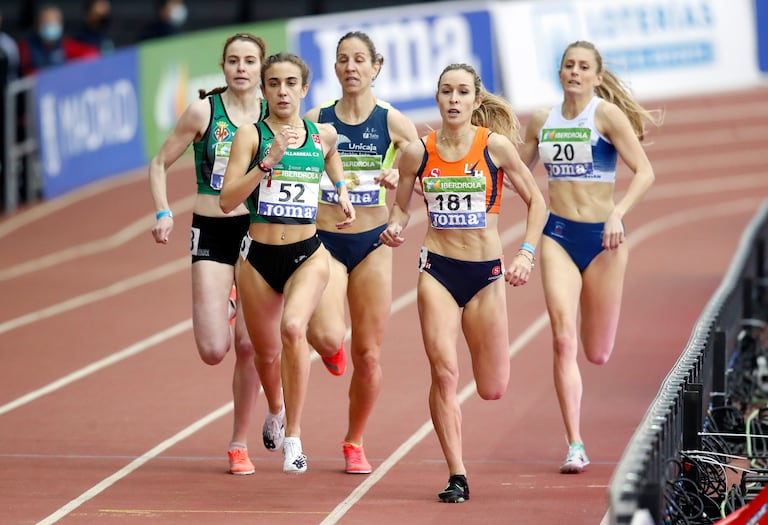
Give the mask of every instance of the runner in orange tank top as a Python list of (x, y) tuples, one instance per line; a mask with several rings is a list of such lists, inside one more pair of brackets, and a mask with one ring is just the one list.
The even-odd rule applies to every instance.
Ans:
[[(416, 179), (420, 179), (430, 224), (421, 251), (417, 298), (423, 339), (431, 371), (429, 403), (433, 424), (448, 466), (449, 478), (446, 488), (437, 494), (440, 501), (454, 503), (467, 501), (470, 495), (461, 448), (461, 411), (457, 395), (459, 376), (456, 341), (462, 328), (471, 355), (473, 372), (478, 395), (485, 400), (501, 399), (509, 382), (508, 326), (504, 280), (515, 286), (526, 284), (532, 272), (536, 245), (540, 239), (546, 217), (545, 201), (530, 172), (519, 156), (513, 141), (518, 141), (519, 123), (507, 101), (486, 91), (474, 69), (467, 64), (453, 64), (444, 70), (438, 82), (437, 101), (442, 119), (441, 129), (407, 147), (399, 164), (399, 183), (386, 230), (381, 235), (382, 242), (393, 247), (400, 246), (405, 240), (401, 235), (409, 219), (408, 209)], [(520, 248), (509, 261), (509, 269), (504, 268), (502, 242), (498, 232), (499, 205), (504, 176), (527, 206), (526, 228)]]

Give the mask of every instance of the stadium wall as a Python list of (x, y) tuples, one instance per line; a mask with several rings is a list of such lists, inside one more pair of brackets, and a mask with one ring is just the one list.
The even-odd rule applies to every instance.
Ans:
[(501, 2), (434, 2), (394, 8), (382, 8), (218, 28), (145, 43), (90, 61), (69, 64), (40, 73), (36, 80), (34, 104), (41, 158), (44, 198), (53, 198), (88, 183), (147, 165), (187, 104), (197, 96), (197, 89), (224, 85), (219, 65), (222, 42), (234, 31), (250, 31), (266, 38), (269, 53), (287, 48), (305, 58), (313, 73), (308, 107), (340, 95), (333, 71), (337, 38), (352, 28), (367, 31), (373, 38), (386, 61), (375, 87), (378, 96), (396, 105), (417, 123), (438, 119), (434, 98), (437, 79), (444, 66), (455, 61), (474, 64), (488, 89), (506, 96), (521, 113), (555, 102), (560, 94), (556, 74), (560, 54), (567, 43), (580, 38), (593, 41), (616, 72), (627, 81), (639, 98), (663, 98), (753, 87), (763, 81), (768, 65), (768, 0), (680, 0), (673, 2), (662, 0), (534, 0)]

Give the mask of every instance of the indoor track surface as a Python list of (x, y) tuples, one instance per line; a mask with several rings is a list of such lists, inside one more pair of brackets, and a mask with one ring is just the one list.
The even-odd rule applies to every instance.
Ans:
[[(231, 382), (234, 354), (214, 368), (201, 363), (192, 338), (188, 241), (195, 180), (189, 162), (171, 171), (168, 187), (176, 224), (169, 246), (155, 245), (150, 233), (154, 213), (145, 171), (120, 176), (22, 210), (0, 221), (0, 524), (224, 524), (316, 525), (439, 524), (598, 525), (607, 513), (607, 485), (629, 439), (688, 340), (693, 324), (721, 281), (746, 226), (768, 194), (768, 88), (687, 99), (645, 102), (666, 111), (664, 126), (651, 132), (647, 149), (658, 179), (644, 201), (624, 219), (631, 249), (620, 328), (613, 358), (601, 368), (581, 361), (585, 384), (582, 429), (592, 463), (581, 476), (557, 473), (567, 448), (552, 381), (551, 339), (538, 272), (524, 288), (508, 288), (511, 378), (503, 399), (483, 402), (475, 393), (465, 343), (459, 340), (464, 449), (472, 500), (454, 505), (438, 503), (436, 495), (449, 477), (428, 413), (429, 369), (421, 342), (415, 299), (418, 251), (425, 229), (423, 205), (415, 201), (406, 243), (395, 251), (392, 314), (383, 349), (384, 387), (365, 435), (366, 452), (375, 469), (371, 475), (345, 475), (341, 444), (346, 429), (347, 391), (351, 369), (341, 378), (330, 376), (319, 361), (314, 359), (301, 434), (310, 469), (303, 477), (283, 474), (281, 455), (262, 448), (260, 433), (266, 403), (260, 395), (248, 444), (257, 472), (249, 477), (228, 475), (226, 452), (232, 424)], [(520, 243), (525, 208), (512, 191), (506, 191), (499, 225), (508, 258)], [(622, 166), (617, 191), (625, 189), (628, 175)], [(544, 178), (540, 165), (534, 173), (543, 188)]]

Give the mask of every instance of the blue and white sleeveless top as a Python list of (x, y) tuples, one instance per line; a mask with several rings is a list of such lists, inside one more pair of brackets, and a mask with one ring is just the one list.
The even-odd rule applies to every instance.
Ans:
[(602, 99), (595, 95), (582, 112), (572, 120), (565, 119), (562, 115), (562, 102), (552, 108), (539, 134), (539, 156), (548, 174), (548, 181), (604, 182), (614, 184), (616, 176), (617, 152), (614, 146), (595, 127), (595, 116), (596, 110)]
[[(320, 108), (318, 122), (332, 124), (338, 132), (337, 149), (342, 161), (347, 190), (353, 206), (386, 206), (386, 190), (374, 180), (383, 170), (392, 166), (395, 156), (395, 148), (390, 136), (387, 121), (387, 117), (390, 106), (379, 100), (368, 118), (362, 123), (355, 125), (346, 124), (339, 119), (335, 111), (336, 100)], [(334, 204), (338, 202), (337, 191), (325, 172), (320, 183), (320, 202), (327, 204)]]

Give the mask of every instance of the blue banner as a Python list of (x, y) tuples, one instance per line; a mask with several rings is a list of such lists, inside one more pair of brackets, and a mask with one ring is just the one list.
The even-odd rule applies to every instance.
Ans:
[(371, 37), (378, 53), (384, 57), (384, 64), (374, 83), (374, 91), (377, 97), (390, 103), (403, 112), (434, 111), (436, 107), (435, 97), (439, 75), (446, 66), (453, 63), (468, 63), (474, 67), (489, 91), (498, 92), (500, 87), (497, 77), (492, 25), (490, 12), (486, 10), (461, 9), (452, 6), (441, 9), (408, 8), (384, 9), (299, 19), (289, 22), (289, 32), (293, 51), (306, 61), (312, 72), (309, 94), (305, 100), (306, 109), (339, 97), (341, 90), (334, 68), (336, 49), (340, 37), (349, 31), (363, 31)]
[(768, 0), (755, 0), (755, 17), (757, 26), (756, 30), (757, 40), (759, 68), (761, 72), (768, 73)]
[(35, 98), (38, 137), (41, 150), (44, 198), (50, 198), (103, 178), (146, 165), (139, 99), (137, 52), (135, 47), (97, 58), (43, 71), (38, 74)]

